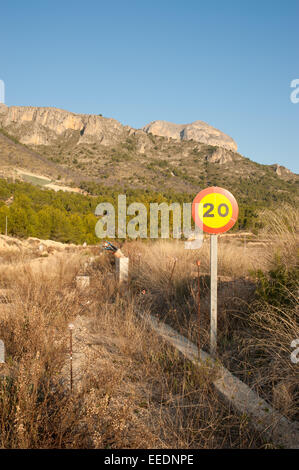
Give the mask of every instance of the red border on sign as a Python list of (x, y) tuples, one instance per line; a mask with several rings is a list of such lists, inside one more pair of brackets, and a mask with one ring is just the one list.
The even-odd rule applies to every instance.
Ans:
[[(223, 188), (217, 187), (210, 187), (203, 190), (197, 194), (193, 201), (192, 206), (192, 216), (195, 223), (198, 226), (206, 233), (215, 234), (223, 233), (227, 231), (232, 228), (236, 221), (237, 221), (239, 210), (237, 202), (233, 195), (227, 190)], [(228, 223), (224, 226), (219, 228), (214, 228), (206, 226), (198, 216), (198, 211), (195, 210), (197, 204), (207, 195), (212, 193), (216, 193), (225, 195), (228, 198), (232, 205), (232, 216)]]

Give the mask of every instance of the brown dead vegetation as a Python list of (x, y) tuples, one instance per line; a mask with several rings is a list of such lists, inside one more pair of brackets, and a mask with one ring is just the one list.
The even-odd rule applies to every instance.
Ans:
[[(128, 243), (121, 248), (130, 258), (130, 290), (120, 289), (114, 278), (113, 259), (96, 248), (56, 251), (46, 258), (8, 260), (0, 268), (0, 288), (11, 289), (11, 296), (0, 303), (0, 338), (4, 340), (6, 348), (6, 364), (0, 366), (0, 447), (7, 448), (258, 448), (273, 446), (254, 431), (246, 416), (239, 416), (219, 400), (212, 387), (213, 371), (195, 367), (165, 343), (136, 316), (136, 311), (150, 312), (170, 323), (178, 330), (195, 341), (197, 337), (197, 299), (196, 260), (201, 260), (201, 326), (202, 347), (208, 350), (209, 312), (209, 281), (208, 277), (209, 245), (207, 239), (200, 251), (185, 250), (182, 242)], [(290, 341), (299, 337), (296, 309), (292, 307), (278, 310), (264, 303), (254, 305), (256, 284), (253, 269), (269, 270), (277, 247), (285, 264), (293, 263), (298, 240), (294, 232), (282, 246), (280, 236), (273, 235), (270, 244), (265, 248), (243, 245), (237, 241), (219, 240), (219, 359), (234, 373), (268, 399), (286, 416), (296, 419), (298, 411), (298, 366), (290, 362)], [(69, 369), (69, 322), (74, 322), (74, 391), (70, 394)], [(75, 277), (86, 273), (91, 276), (91, 286), (83, 291), (76, 288)]]

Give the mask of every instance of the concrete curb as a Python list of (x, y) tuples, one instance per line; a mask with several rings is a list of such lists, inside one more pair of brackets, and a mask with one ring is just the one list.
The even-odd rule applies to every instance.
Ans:
[(139, 313), (140, 317), (145, 320), (147, 324), (169, 343), (196, 365), (217, 365), (219, 371), (219, 375), (213, 384), (219, 396), (232, 406), (241, 414), (247, 416), (255, 429), (261, 433), (262, 438), (272, 442), (277, 446), (290, 449), (299, 449), (299, 422), (292, 422), (275, 410), (271, 405), (261, 398), (248, 386), (241, 381), (225, 368), (219, 364), (207, 353), (201, 350), (199, 362), (198, 350), (196, 345), (167, 325), (150, 315), (143, 315)]

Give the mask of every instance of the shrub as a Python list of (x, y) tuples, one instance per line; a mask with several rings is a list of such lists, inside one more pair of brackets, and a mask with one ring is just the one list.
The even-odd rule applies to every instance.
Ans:
[(258, 281), (257, 293), (261, 299), (272, 305), (276, 306), (289, 305), (293, 303), (296, 297), (296, 293), (298, 290), (299, 269), (296, 267), (289, 269), (278, 261), (278, 265), (267, 273), (265, 273), (259, 270), (257, 273)]

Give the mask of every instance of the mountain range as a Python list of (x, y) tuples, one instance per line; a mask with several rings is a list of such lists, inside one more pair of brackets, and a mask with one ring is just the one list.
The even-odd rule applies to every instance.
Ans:
[[(44, 178), (58, 185), (89, 187), (87, 183), (116, 187), (196, 193), (200, 189), (209, 185), (220, 185), (239, 192), (252, 191), (247, 187), (261, 188), (282, 194), (297, 194), (298, 176), (279, 164), (261, 165), (238, 153), (237, 143), (229, 136), (208, 124), (198, 120), (190, 124), (177, 124), (156, 120), (139, 129), (125, 126), (116, 120), (99, 115), (79, 114), (50, 107), (10, 106), (0, 104), (0, 176), (4, 177), (28, 175), (32, 174), (32, 181)], [(256, 198), (260, 197), (258, 188)]]

